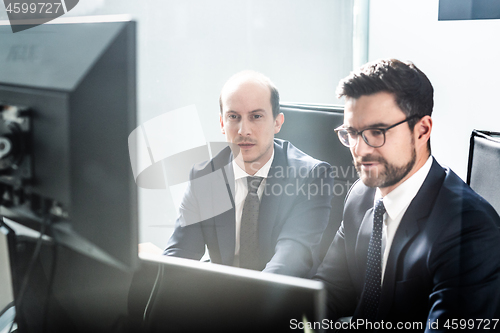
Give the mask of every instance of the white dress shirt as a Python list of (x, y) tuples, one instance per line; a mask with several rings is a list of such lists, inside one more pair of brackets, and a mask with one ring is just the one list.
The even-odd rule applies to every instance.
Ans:
[(237, 164), (235, 160), (232, 161), (234, 175), (235, 177), (235, 192), (234, 196), (235, 202), (235, 219), (236, 223), (235, 227), (236, 231), (235, 244), (235, 254), (234, 265), (239, 267), (240, 234), (242, 214), (244, 204), (248, 191), (247, 177), (262, 177), (264, 178), (257, 191), (258, 196), (260, 200), (264, 191), (267, 177), (274, 158), (274, 148), (272, 155), (268, 162), (252, 176), (250, 175), (239, 166)]
[[(383, 196), (383, 201), (386, 211), (384, 215), (384, 219), (382, 239), (382, 280), (383, 282), (387, 260), (394, 237), (404, 214), (421, 187), (430, 170), (433, 159), (431, 155), (426, 162), (418, 171), (396, 188), (384, 197)], [(379, 189), (377, 187), (374, 203), (382, 197)]]

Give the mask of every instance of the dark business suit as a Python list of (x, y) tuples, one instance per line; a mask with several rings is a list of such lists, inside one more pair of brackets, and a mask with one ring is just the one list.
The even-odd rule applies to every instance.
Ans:
[[(333, 183), (330, 166), (307, 155), (286, 141), (274, 139), (274, 158), (266, 182), (266, 186), (260, 202), (258, 227), (259, 239), (259, 262), (262, 269), (267, 272), (303, 277), (308, 276), (313, 265), (317, 265), (319, 260), (317, 255), (318, 245), (328, 222), (331, 206)], [(210, 161), (194, 166), (189, 179), (195, 179), (211, 174), (218, 173), (207, 183), (198, 184), (191, 181), (184, 197), (174, 232), (163, 254), (198, 260), (203, 256), (207, 245), (212, 262), (227, 265), (233, 265), (235, 250), (235, 219), (234, 200), (230, 209), (212, 218), (210, 211), (222, 200), (231, 200), (234, 192), (234, 180), (231, 150), (226, 148)], [(317, 187), (319, 193), (314, 193)]]
[[(442, 168), (435, 160), (426, 179), (405, 213), (397, 230), (388, 256), (377, 318), (377, 322), (423, 322), (426, 329), (429, 321), (439, 323), (441, 330), (447, 319), (486, 319), (499, 318), (500, 288), (500, 233), (497, 227), (500, 223), (500, 217), (487, 202), (474, 192), (451, 170)], [(318, 270), (316, 277), (324, 282), (328, 291), (330, 319), (354, 315), (354, 321), (362, 311), (362, 295), (367, 259), (368, 246), (373, 223), (373, 210), (375, 190), (358, 181), (351, 189), (346, 199), (343, 222), (323, 262)]]

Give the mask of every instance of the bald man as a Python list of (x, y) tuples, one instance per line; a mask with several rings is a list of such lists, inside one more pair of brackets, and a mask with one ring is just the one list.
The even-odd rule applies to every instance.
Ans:
[[(200, 260), (204, 254), (207, 245), (211, 262), (273, 273), (309, 278), (313, 266), (318, 263), (318, 246), (329, 219), (333, 189), (333, 178), (330, 165), (307, 155), (288, 142), (274, 138), (284, 124), (284, 115), (280, 112), (278, 91), (272, 82), (262, 74), (251, 71), (244, 71), (233, 76), (225, 83), (220, 96), (220, 127), (230, 145), (211, 160), (194, 166), (191, 171), (191, 182), (184, 196), (174, 232), (163, 254), (191, 259)], [(231, 203), (231, 208), (215, 216), (208, 214), (229, 196)], [(214, 176), (210, 182), (195, 180), (218, 173), (220, 177)]]

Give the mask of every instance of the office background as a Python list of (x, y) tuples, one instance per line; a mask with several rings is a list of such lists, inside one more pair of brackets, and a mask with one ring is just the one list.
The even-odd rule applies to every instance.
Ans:
[[(449, 166), (465, 180), (469, 139), (472, 128), (500, 131), (500, 115), (498, 111), (497, 92), (500, 87), (500, 47), (497, 41), (500, 31), (500, 20), (438, 21), (439, 0), (317, 0), (313, 1), (299, 0), (151, 0), (142, 2), (130, 0), (80, 0), (79, 5), (65, 16), (127, 14), (138, 21), (138, 122), (142, 123), (166, 112), (188, 105), (196, 105), (207, 141), (223, 141), (218, 122), (218, 94), (224, 82), (235, 72), (249, 68), (265, 73), (277, 84), (283, 101), (307, 103), (342, 104), (335, 96), (335, 89), (339, 80), (366, 60), (391, 57), (412, 61), (427, 74), (435, 88), (434, 128), (431, 142), (434, 156), (442, 163)], [(172, 230), (177, 211), (168, 190), (139, 189), (140, 242), (149, 241), (163, 248)], [(8, 19), (4, 7), (0, 6), (0, 20)]]

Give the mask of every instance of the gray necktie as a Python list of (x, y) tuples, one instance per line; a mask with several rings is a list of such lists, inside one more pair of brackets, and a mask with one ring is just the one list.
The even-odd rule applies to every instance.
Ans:
[(260, 202), (258, 196), (257, 191), (264, 177), (247, 177), (248, 193), (244, 203), (241, 221), (240, 236), (240, 249), (239, 253), (240, 263), (240, 267), (258, 270), (262, 269), (259, 264), (258, 224), (259, 208)]
[(363, 317), (368, 320), (373, 322), (376, 318), (381, 294), (381, 259), (383, 216), (386, 211), (382, 199), (378, 199), (375, 205), (373, 220), (373, 230), (370, 238), (368, 250), (367, 264), (363, 296), (362, 302), (364, 303)]

